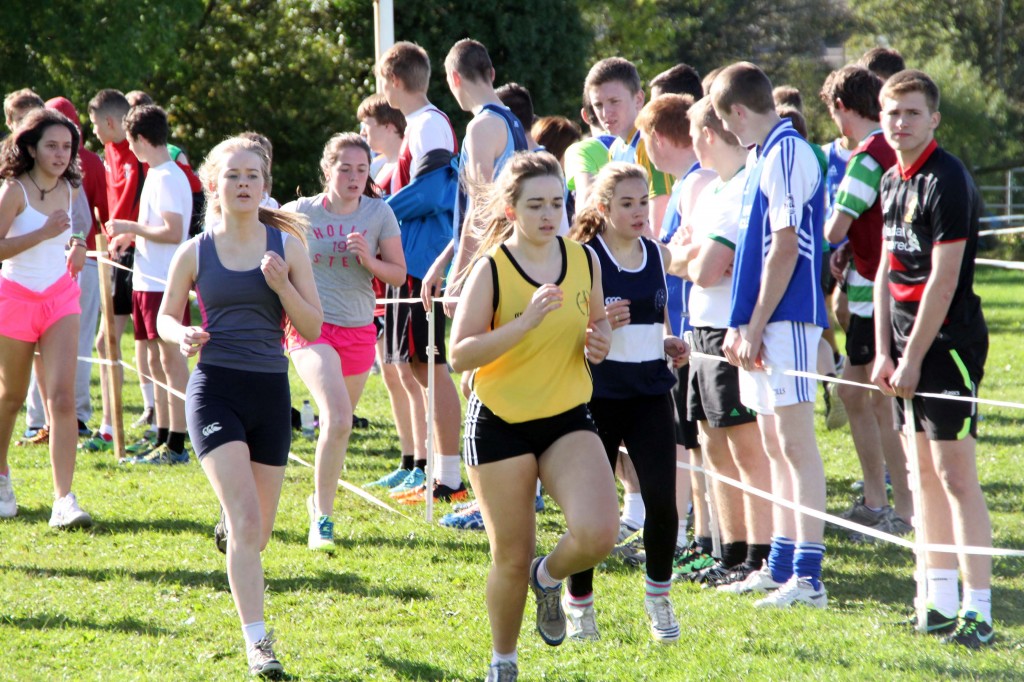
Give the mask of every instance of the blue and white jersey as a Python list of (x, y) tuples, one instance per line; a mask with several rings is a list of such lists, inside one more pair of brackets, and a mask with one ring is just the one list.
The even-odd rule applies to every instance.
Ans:
[[(679, 336), (692, 328), (689, 322), (688, 303), (692, 282), (667, 273), (666, 279), (668, 298), (668, 311), (670, 326), (674, 335)], [(679, 206), (687, 178), (697, 171), (701, 169), (700, 162), (695, 162), (673, 185), (667, 208), (662, 223), (660, 235), (660, 241), (664, 244), (668, 244), (676, 233), (681, 224), (681, 216), (679, 212)]]
[(635, 130), (633, 135), (628, 143), (620, 138), (616, 137), (609, 149), (611, 161), (631, 163), (637, 163), (637, 149), (641, 139), (641, 135), (639, 130)]
[(827, 170), (825, 178), (825, 192), (826, 210), (825, 215), (826, 219), (830, 216), (838, 189), (845, 174), (846, 167), (852, 152), (840, 145), (840, 140), (837, 139), (822, 147), (827, 159)]
[(736, 327), (749, 323), (761, 289), (764, 264), (776, 231), (791, 227), (797, 228), (798, 258), (787, 288), (769, 321), (785, 321), (802, 322), (828, 327), (822, 289), (820, 285), (824, 214), (824, 184), (819, 164), (810, 146), (793, 128), (789, 120), (783, 119), (772, 129), (761, 148), (753, 150), (747, 164), (749, 171), (744, 192), (734, 270), (732, 296), (733, 300), (729, 326)]
[(621, 267), (599, 234), (589, 244), (598, 256), (602, 271), (602, 284), (606, 305), (621, 299), (629, 300), (630, 323), (613, 331), (610, 351), (604, 361), (591, 367), (594, 384), (594, 397), (617, 399), (646, 395), (660, 395), (670, 391), (676, 380), (675, 374), (669, 369), (664, 352), (666, 293), (664, 267), (658, 242), (641, 237), (644, 253), (640, 266), (633, 270)]
[[(496, 178), (515, 152), (528, 150), (528, 144), (525, 131), (521, 122), (508, 108), (497, 104), (484, 104), (475, 113), (475, 117), (490, 115), (496, 116), (504, 122), (507, 130), (506, 145), (494, 162), (492, 178)], [(464, 184), (464, 176), (468, 163), (468, 153), (464, 144), (458, 160), (460, 175), (460, 180), (453, 221), (453, 236), (456, 252), (459, 246), (463, 222), (468, 208), (468, 193)]]

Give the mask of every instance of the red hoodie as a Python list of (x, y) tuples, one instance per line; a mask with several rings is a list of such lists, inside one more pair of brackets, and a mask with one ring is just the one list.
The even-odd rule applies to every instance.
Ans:
[[(96, 154), (88, 150), (82, 144), (78, 152), (83, 176), (82, 187), (86, 195), (93, 221), (92, 227), (87, 236), (88, 250), (95, 251), (95, 238), (101, 223), (96, 223), (95, 212), (99, 212), (100, 220), (103, 224), (108, 220), (107, 181), (103, 160)], [(74, 105), (67, 99), (63, 97), (57, 97), (49, 100), (45, 103), (47, 108), (59, 111), (69, 118), (79, 128), (80, 140), (82, 140), (80, 119)]]

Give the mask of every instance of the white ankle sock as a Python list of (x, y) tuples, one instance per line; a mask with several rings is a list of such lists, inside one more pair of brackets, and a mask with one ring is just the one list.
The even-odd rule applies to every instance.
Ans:
[(645, 522), (645, 507), (641, 493), (626, 493), (624, 496), (624, 503), (621, 521), (630, 527), (635, 529), (639, 529), (643, 527)]
[(149, 382), (141, 384), (141, 391), (143, 396), (144, 408), (154, 408), (155, 404), (155, 394), (154, 383)]
[(262, 639), (266, 636), (266, 629), (264, 620), (252, 623), (242, 625), (242, 629), (246, 644), (247, 649), (251, 648), (254, 643)]
[(461, 482), (460, 455), (447, 455), (435, 454), (434, 466), (435, 464), (434, 478), (442, 484), (453, 489), (457, 489)]
[(546, 589), (550, 589), (560, 585), (561, 581), (554, 579), (547, 570), (547, 557), (545, 556), (540, 563), (537, 569), (536, 576), (537, 583), (542, 587)]
[(101, 436), (111, 436), (112, 438), (113, 433), (113, 429), (111, 425), (106, 423), (101, 424), (100, 431)]
[(927, 584), (927, 597), (929, 605), (937, 609), (947, 616), (957, 613), (960, 601), (959, 594), (958, 571), (954, 569), (944, 569), (928, 568), (926, 572)]
[(972, 589), (964, 589), (963, 604), (962, 611), (976, 611), (987, 623), (992, 624), (991, 609), (991, 589), (978, 590)]
[(508, 662), (517, 663), (518, 659), (518, 655), (517, 650), (507, 654), (502, 654), (492, 649), (492, 666), (502, 662)]

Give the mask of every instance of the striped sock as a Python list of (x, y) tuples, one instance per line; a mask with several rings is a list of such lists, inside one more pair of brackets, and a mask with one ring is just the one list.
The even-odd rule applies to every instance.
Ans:
[(645, 582), (646, 598), (651, 598), (669, 595), (671, 584), (671, 580), (662, 582), (653, 580), (649, 575), (645, 577)]
[(820, 580), (823, 555), (825, 551), (825, 545), (818, 543), (798, 542), (795, 548), (794, 563), (794, 573), (801, 578), (809, 578), (814, 589), (819, 589), (821, 584)]
[(594, 602), (594, 593), (591, 592), (586, 595), (580, 596), (572, 595), (571, 593), (567, 595), (567, 603), (570, 608), (583, 609), (589, 606), (592, 606)]
[(768, 558), (768, 564), (774, 581), (778, 583), (786, 583), (793, 574), (794, 540), (780, 536), (772, 537), (771, 546)]

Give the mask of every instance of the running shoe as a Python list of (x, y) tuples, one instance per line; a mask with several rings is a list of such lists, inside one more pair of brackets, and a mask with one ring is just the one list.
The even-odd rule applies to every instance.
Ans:
[(423, 485), (425, 481), (425, 475), (423, 469), (416, 467), (407, 473), (406, 477), (397, 485), (389, 489), (389, 494), (392, 498), (396, 499), (407, 494)]
[[(460, 481), (458, 488), (452, 488), (435, 481), (432, 487), (433, 498), (435, 502), (446, 502), (459, 501), (467, 499), (469, 494), (464, 482)], [(426, 496), (426, 486), (424, 485), (413, 494), (398, 499), (399, 503), (405, 505), (413, 505), (425, 502)]]
[[(926, 612), (925, 632), (928, 634), (939, 635), (951, 635), (957, 630), (958, 622), (958, 617), (956, 614), (952, 615), (947, 615), (943, 613), (938, 609), (932, 606), (928, 606)], [(917, 629), (917, 616), (915, 615), (903, 623), (908, 627), (912, 629)]]
[(493, 663), (489, 666), (487, 676), (485, 682), (517, 682), (518, 678), (518, 668), (516, 663), (512, 661), (502, 661), (497, 663)]
[(92, 431), (91, 430), (86, 423), (81, 420), (77, 420), (78, 428), (78, 436), (83, 437), (90, 436)]
[(363, 485), (364, 488), (381, 487), (391, 489), (403, 482), (410, 472), (409, 469), (399, 468), (391, 472), (372, 482)]
[(764, 562), (761, 569), (750, 573), (745, 579), (739, 582), (726, 583), (717, 587), (718, 591), (735, 594), (751, 594), (749, 593), (761, 594), (775, 591), (781, 587), (785, 583), (780, 583), (774, 580), (771, 572), (766, 562)]
[(23, 440), (16, 441), (16, 445), (21, 446), (28, 446), (47, 445), (49, 442), (49, 432), (48, 427), (44, 426), (36, 430), (34, 434), (30, 437), (26, 436)]
[(794, 576), (777, 590), (765, 597), (755, 602), (754, 606), (758, 608), (787, 608), (795, 604), (800, 604), (821, 609), (827, 608), (827, 593), (823, 583), (815, 590), (810, 579)]
[(715, 560), (711, 555), (704, 551), (700, 544), (695, 541), (687, 547), (683, 553), (679, 554), (674, 558), (672, 581), (689, 580), (693, 580), (690, 576), (714, 565)]
[(83, 528), (92, 526), (92, 517), (80, 507), (74, 494), (70, 492), (65, 496), (56, 500), (53, 506), (49, 526), (60, 529)]
[(836, 388), (838, 384), (831, 382), (825, 382), (823, 387), (824, 391), (825, 412), (826, 426), (828, 430), (836, 430), (841, 428), (848, 423), (848, 417), (845, 406), (836, 393)]
[(995, 635), (993, 626), (987, 622), (975, 611), (961, 611), (959, 615), (956, 630), (953, 634), (943, 638), (942, 642), (963, 646), (970, 649), (979, 649), (991, 645)]
[(219, 551), (226, 555), (228, 539), (228, 530), (225, 513), (224, 512), (223, 507), (221, 507), (219, 520), (214, 528), (214, 537), (216, 546)]
[(133, 458), (140, 458), (152, 452), (157, 446), (155, 442), (155, 438), (151, 439), (145, 436), (125, 447), (127, 457)]
[(12, 518), (16, 516), (18, 511), (17, 506), (16, 499), (10, 475), (0, 475), (0, 518)]
[(700, 583), (703, 589), (708, 589), (719, 588), (731, 584), (743, 582), (754, 570), (744, 562), (720, 572), (712, 573), (714, 567), (707, 569), (705, 573), (698, 582)]
[(28, 439), (33, 437), (42, 429), (46, 426), (29, 426), (23, 433), (23, 439)]
[(461, 509), (447, 514), (438, 521), (440, 526), (461, 530), (484, 530), (485, 528), (481, 510), (477, 501), (474, 501), (469, 503)]
[(910, 534), (914, 531), (913, 526), (897, 515), (894, 510), (890, 508), (890, 513), (888, 519), (889, 533), (900, 536), (905, 536)]
[(669, 595), (661, 595), (652, 597), (645, 597), (644, 602), (645, 610), (650, 621), (651, 632), (654, 639), (661, 643), (669, 643), (676, 642), (680, 636), (680, 630)]
[[(892, 516), (892, 509), (888, 504), (876, 511), (865, 505), (863, 496), (853, 503), (851, 508), (840, 513), (840, 518), (886, 533), (891, 532), (892, 524), (890, 520)], [(847, 534), (851, 541), (861, 543), (873, 543), (877, 541), (875, 537), (850, 529)]]
[(99, 430), (93, 432), (90, 438), (83, 441), (78, 444), (78, 449), (82, 451), (96, 452), (112, 450), (113, 442), (112, 436), (103, 436)]
[(646, 561), (646, 555), (644, 547), (643, 534), (642, 530), (635, 529), (620, 521), (620, 526), (616, 544), (610, 554), (620, 559), (629, 566), (642, 566)]
[(250, 675), (271, 679), (278, 679), (284, 676), (284, 670), (282, 665), (275, 656), (272, 648), (275, 641), (271, 632), (248, 648), (247, 653)]
[(535, 512), (539, 513), (545, 510), (545, 504), (542, 494), (538, 493), (535, 499)]
[(566, 628), (566, 637), (571, 640), (582, 641), (596, 641), (601, 638), (596, 624), (596, 612), (592, 603), (584, 607), (575, 607), (570, 605), (570, 596), (567, 592), (562, 599), (562, 607), (565, 614)]
[(536, 557), (533, 561), (530, 568), (530, 585), (535, 597), (537, 606), (536, 628), (543, 641), (550, 646), (558, 646), (564, 641), (566, 634), (566, 617), (561, 605), (562, 582), (551, 588), (544, 588), (538, 582), (536, 576), (538, 568), (544, 557)]
[(364, 429), (369, 427), (369, 421), (367, 418), (356, 416), (358, 415), (353, 414), (353, 418), (352, 425), (353, 429)]
[(137, 429), (151, 426), (154, 422), (154, 407), (146, 407), (138, 418), (132, 423), (132, 427)]
[(143, 456), (131, 458), (126, 458), (125, 462), (132, 464), (167, 465), (182, 464), (186, 464), (191, 460), (187, 448), (180, 453), (173, 452), (165, 442), (147, 454)]
[(312, 493), (307, 499), (307, 509), (310, 519), (310, 526), (308, 536), (308, 548), (315, 551), (333, 552), (335, 548), (333, 531), (334, 525), (330, 516), (324, 515), (318, 510)]

